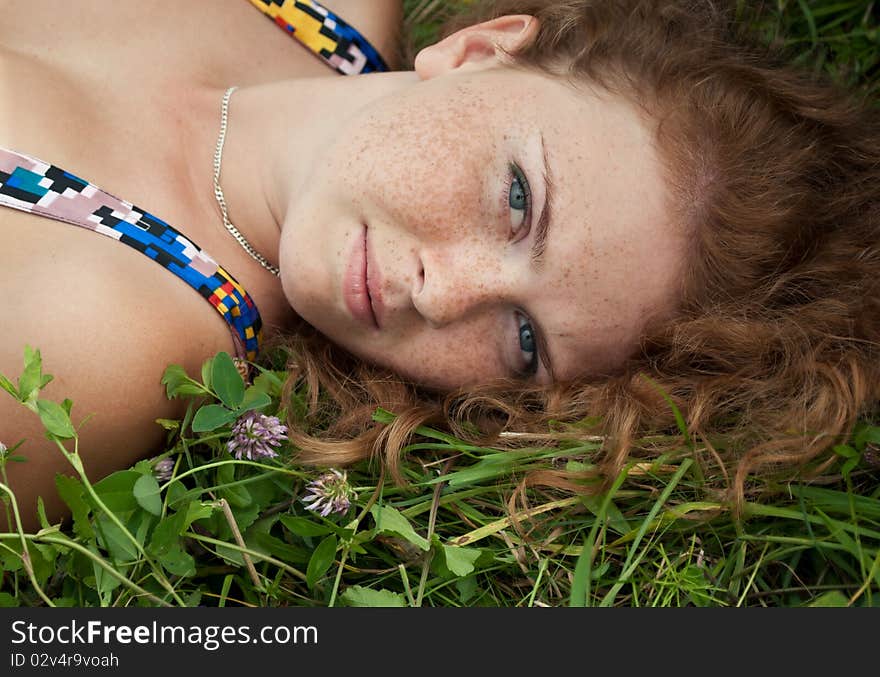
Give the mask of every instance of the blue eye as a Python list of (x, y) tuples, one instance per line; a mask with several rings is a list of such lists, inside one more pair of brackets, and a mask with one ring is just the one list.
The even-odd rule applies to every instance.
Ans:
[(538, 350), (536, 337), (534, 329), (530, 321), (525, 317), (518, 315), (519, 320), (518, 333), (519, 349), (525, 359), (527, 365), (523, 373), (529, 375), (533, 375), (537, 372), (538, 364)]
[(522, 171), (516, 165), (510, 164), (511, 178), (508, 199), (510, 212), (512, 231), (513, 235), (518, 235), (520, 231), (527, 223), (531, 202), (531, 195), (528, 182)]

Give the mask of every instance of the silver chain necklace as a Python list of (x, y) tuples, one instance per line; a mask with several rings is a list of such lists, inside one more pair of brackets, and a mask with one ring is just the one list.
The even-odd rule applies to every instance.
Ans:
[(217, 141), (213, 164), (214, 172), (213, 176), (214, 194), (221, 211), (224, 226), (252, 258), (275, 276), (279, 276), (280, 272), (278, 267), (274, 266), (261, 254), (256, 250), (229, 220), (225, 198), (220, 183), (220, 175), (223, 149), (227, 130), (229, 102), (232, 94), (238, 87), (232, 86), (225, 91), (221, 105), (221, 119), (219, 135)]

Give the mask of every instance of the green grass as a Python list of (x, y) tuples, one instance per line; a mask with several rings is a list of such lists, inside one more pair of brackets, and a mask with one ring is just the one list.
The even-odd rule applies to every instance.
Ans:
[[(266, 370), (247, 391), (227, 356), (222, 354), (207, 362), (200, 377), (169, 368), (166, 383), (170, 394), (191, 399), (184, 421), (168, 421), (168, 458), (175, 459), (174, 477), (157, 482), (152, 462), (144, 461), (92, 484), (84, 475), (59, 484), (74, 514), (71, 526), (48, 525), (33, 535), (12, 529), (0, 535), (0, 562), (4, 571), (0, 599), (4, 605), (113, 606), (146, 605), (269, 606), (386, 605), (417, 606), (728, 606), (875, 605), (880, 586), (880, 486), (870, 464), (871, 441), (880, 441), (880, 428), (863, 424), (854, 439), (845, 478), (825, 486), (791, 484), (771, 502), (748, 502), (741, 517), (714, 499), (690, 448), (649, 463), (631, 463), (603, 495), (586, 497), (531, 491), (528, 507), (507, 507), (523, 472), (549, 466), (583, 468), (596, 445), (595, 441), (557, 447), (527, 446), (513, 453), (472, 446), (434, 429), (423, 429), (404, 467), (408, 488), (380, 480), (366, 463), (348, 471), (355, 496), (347, 514), (319, 517), (302, 504), (306, 483), (319, 473), (291, 465), (285, 452), (278, 459), (234, 460), (226, 450), (230, 418), (255, 405), (279, 414), (282, 370)], [(31, 353), (28, 375), (6, 389), (38, 413), (77, 469), (76, 438), (62, 407), (50, 408), (33, 389), (43, 381), (38, 353)], [(291, 406), (304, 394), (295, 392)]]
[[(697, 459), (701, 450), (685, 447), (652, 463), (630, 463), (606, 494), (588, 497), (530, 489), (527, 505), (508, 504), (525, 472), (541, 468), (586, 468), (598, 443), (587, 441), (545, 448), (535, 439), (514, 453), (472, 446), (434, 429), (422, 429), (402, 468), (409, 485), (399, 488), (366, 463), (349, 469), (348, 479), (356, 494), (346, 515), (317, 516), (301, 503), (307, 483), (320, 473), (293, 464), (288, 446), (277, 459), (238, 462), (225, 451), (231, 419), (252, 405), (283, 415), (285, 406), (296, 408), (304, 392), (282, 403), (280, 363), (270, 364), (248, 392), (219, 355), (198, 374), (167, 371), (169, 392), (191, 400), (185, 420), (163, 422), (168, 431), (166, 456), (175, 462), (173, 478), (157, 482), (150, 460), (93, 483), (86, 476), (62, 481), (63, 493), (74, 514), (72, 522), (27, 534), (15, 528), (14, 502), (5, 497), (9, 528), (0, 535), (0, 605), (56, 606), (336, 606), (355, 605), (450, 606), (874, 606), (880, 602), (880, 485), (876, 460), (880, 434), (877, 420), (860, 422), (850, 445), (840, 447), (839, 475), (819, 484), (753, 485), (741, 516), (718, 500)], [(786, 40), (801, 61), (873, 96), (878, 93), (878, 7), (872, 2), (811, 2), (765, 3), (754, 18), (768, 40)], [(21, 381), (0, 384), (43, 420), (75, 468), (78, 462), (75, 433), (66, 417), (69, 407), (40, 404), (39, 389), (44, 380), (35, 352)], [(435, 37), (437, 16), (449, 3), (406, 1), (409, 17), (420, 17), (413, 34), (424, 43)]]
[(754, 10), (751, 19), (766, 42), (785, 47), (792, 55), (792, 61), (810, 68), (815, 72), (825, 72), (838, 82), (860, 91), (876, 100), (880, 97), (880, 5), (874, 0), (778, 0), (774, 2), (747, 2), (741, 0), (738, 4), (742, 13), (748, 6)]

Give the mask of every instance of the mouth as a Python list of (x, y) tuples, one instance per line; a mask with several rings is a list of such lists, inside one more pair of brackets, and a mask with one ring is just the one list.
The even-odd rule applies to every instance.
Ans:
[(376, 310), (376, 306), (381, 304), (381, 299), (371, 290), (370, 283), (376, 277), (370, 272), (367, 232), (365, 225), (360, 235), (356, 240), (352, 248), (345, 274), (343, 289), (343, 295), (346, 306), (354, 319), (366, 328), (378, 330), (380, 327)]

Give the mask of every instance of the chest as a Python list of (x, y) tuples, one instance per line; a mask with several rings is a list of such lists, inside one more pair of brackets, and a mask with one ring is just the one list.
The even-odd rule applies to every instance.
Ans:
[[(181, 152), (186, 137), (194, 134), (193, 123), (183, 112), (193, 92), (295, 77), (325, 76), (331, 71), (244, 0), (214, 0), (210, 3), (184, 3), (161, 0), (112, 4), (82, 0), (70, 3), (62, 16), (51, 3), (15, 3), (4, 10), (0, 39), (0, 145), (50, 162), (146, 209), (171, 224), (231, 269), (257, 302), (265, 319), (273, 315), (274, 296), (259, 283), (237, 264), (238, 246), (211, 218), (216, 208), (211, 187), (211, 168), (219, 114), (203, 123), (206, 143), (197, 145), (195, 151)], [(223, 346), (229, 331), (210, 306), (188, 286), (168, 273), (162, 273), (151, 260), (108, 238), (68, 225), (8, 209), (0, 209), (0, 259), (4, 289), (15, 295), (24, 308), (39, 308), (60, 288), (59, 261), (74, 262), (96, 280), (130, 279), (133, 289), (162, 289), (162, 304), (191, 308), (193, 316), (206, 318)], [(84, 325), (96, 304), (82, 302)], [(137, 312), (150, 314), (152, 305)], [(35, 276), (47, 284), (34, 285)]]
[[(185, 165), (200, 158), (180, 158), (180, 136), (188, 132), (183, 122), (193, 91), (241, 86), (294, 77), (326, 76), (330, 70), (245, 0), (213, 0), (209, 3), (147, 0), (109, 4), (101, 0), (77, 0), (60, 12), (56, 3), (14, 3), (5, 9), (0, 34), (0, 86), (5, 90), (0, 98), (0, 144), (57, 164), (113, 192), (116, 185), (125, 188), (123, 198), (144, 203), (149, 199), (155, 211), (167, 190), (169, 176), (186, 177)], [(210, 163), (210, 147), (205, 153)]]
[(57, 3), (7, 3), (0, 28), (0, 44), (69, 76), (86, 77), (109, 88), (126, 81), (132, 95), (169, 76), (225, 86), (233, 76), (239, 84), (249, 84), (287, 77), (326, 73), (325, 69), (246, 0), (213, 0), (209, 2), (181, 2), (174, 0), (145, 0), (109, 4), (104, 0), (74, 0), (65, 4), (62, 12)]

